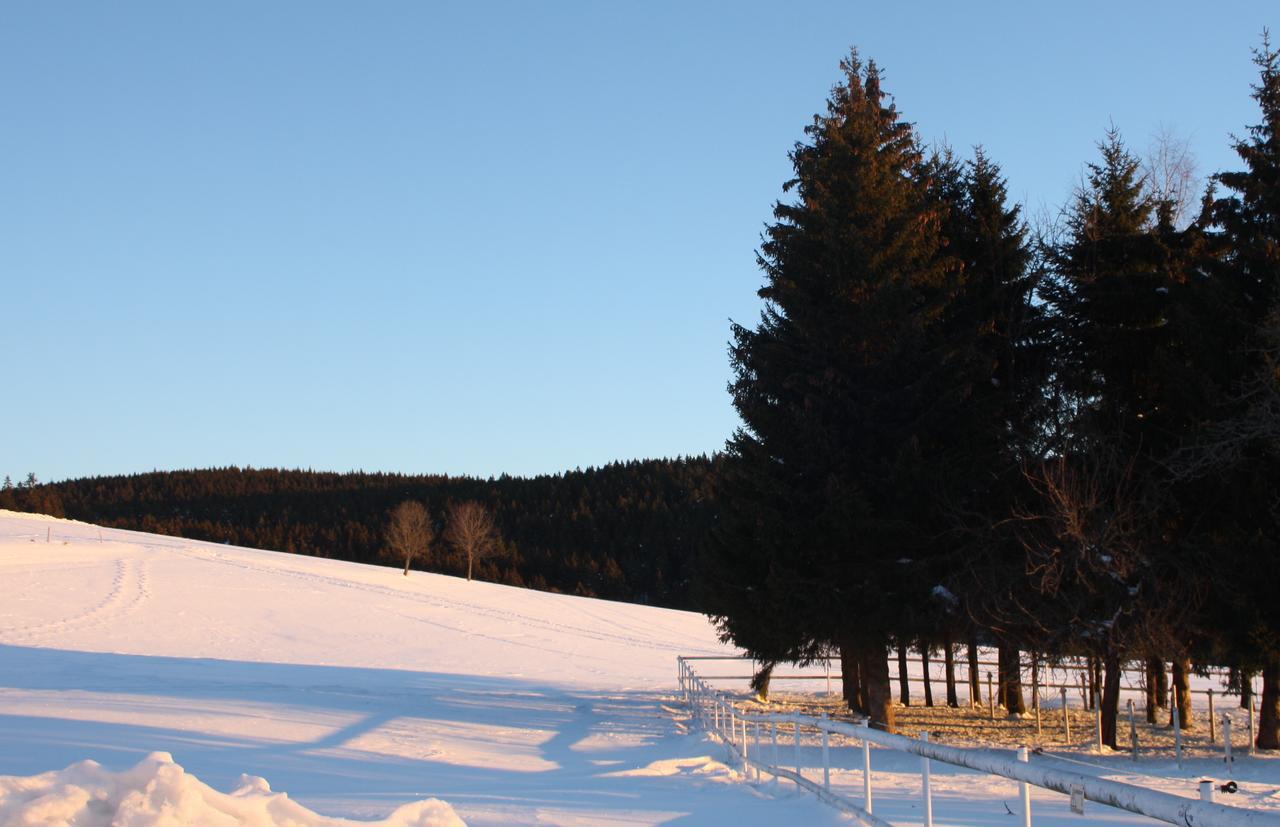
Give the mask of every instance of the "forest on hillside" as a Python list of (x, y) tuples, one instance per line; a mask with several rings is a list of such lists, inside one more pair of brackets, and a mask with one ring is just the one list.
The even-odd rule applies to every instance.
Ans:
[(45, 513), (109, 526), (258, 548), (367, 563), (397, 563), (381, 558), (389, 515), (400, 502), (422, 502), (437, 524), (436, 539), (414, 568), (452, 574), (466, 573), (466, 557), (441, 538), (449, 504), (473, 500), (489, 508), (499, 533), (498, 554), (477, 562), (476, 577), (493, 582), (677, 608), (692, 608), (692, 570), (697, 544), (707, 535), (715, 518), (710, 488), (714, 459), (696, 458), (635, 461), (530, 478), (502, 477), (489, 479), (373, 473), (328, 473), (298, 470), (231, 468), (144, 473), (39, 484), (33, 477), (0, 490), (0, 508)]

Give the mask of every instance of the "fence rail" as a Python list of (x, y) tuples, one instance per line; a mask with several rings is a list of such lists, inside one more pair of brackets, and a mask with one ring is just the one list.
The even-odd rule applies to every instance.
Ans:
[[(746, 712), (695, 672), (692, 661), (714, 659), (677, 657), (677, 671), (680, 693), (693, 714), (709, 731), (720, 737), (749, 770), (789, 780), (858, 819), (863, 824), (881, 827), (890, 823), (874, 815), (871, 760), (871, 745), (921, 756), (924, 824), (932, 827), (932, 801), (929, 780), (929, 762), (934, 760), (1019, 782), (1022, 806), (1021, 825), (1031, 827), (1030, 786), (1035, 786), (1185, 827), (1216, 825), (1223, 827), (1280, 827), (1280, 817), (1260, 811), (1228, 806), (1213, 802), (1213, 785), (1202, 781), (1198, 800), (1087, 775), (1058, 770), (1033, 763), (1025, 746), (1012, 758), (1005, 752), (987, 749), (961, 748), (930, 742), (926, 734), (917, 740), (871, 728), (866, 720), (857, 724), (792, 714)], [(862, 798), (861, 805), (831, 789), (830, 734), (840, 734), (860, 742), (862, 755)], [(820, 735), (822, 744), (822, 782), (805, 777), (801, 751), (802, 730)], [(789, 727), (792, 733), (792, 762), (783, 762), (779, 736)], [(771, 750), (763, 749), (760, 726), (767, 725)]]

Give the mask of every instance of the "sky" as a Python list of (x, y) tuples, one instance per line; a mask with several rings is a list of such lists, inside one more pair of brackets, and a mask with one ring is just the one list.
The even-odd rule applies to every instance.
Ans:
[(1058, 210), (1112, 124), (1140, 154), (1162, 130), (1188, 139), (1202, 175), (1238, 166), (1229, 141), (1257, 120), (1251, 51), (1280, 19), (1275, 2), (874, 3), (622, 2), (388, 2), (57, 3), (11, 0), (0, 5), (0, 297), (0, 475), (52, 479), (231, 465), (488, 476), (551, 473), (620, 460), (717, 452), (739, 422), (728, 397), (730, 320), (752, 325), (759, 317), (757, 245), (791, 170), (787, 155), (839, 76), (838, 63), (853, 45), (883, 68), (884, 86), (927, 143), (947, 142), (963, 155), (980, 143), (1008, 176), (1010, 195), (1034, 215)]

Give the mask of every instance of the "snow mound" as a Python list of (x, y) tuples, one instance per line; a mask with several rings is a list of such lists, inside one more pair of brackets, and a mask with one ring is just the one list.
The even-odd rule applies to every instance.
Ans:
[(452, 827), (464, 824), (449, 804), (432, 798), (398, 807), (384, 822), (361, 822), (323, 817), (289, 799), (285, 793), (273, 793), (264, 778), (242, 775), (237, 789), (229, 794), (218, 792), (184, 771), (167, 752), (154, 752), (129, 770), (113, 774), (90, 759), (61, 770), (28, 777), (0, 775), (0, 825), (55, 827), (237, 827), (333, 827), (375, 824), (391, 827)]

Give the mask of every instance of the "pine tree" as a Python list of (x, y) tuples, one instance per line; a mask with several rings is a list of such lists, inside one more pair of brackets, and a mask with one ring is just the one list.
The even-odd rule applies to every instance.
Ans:
[(921, 156), (913, 131), (883, 94), (876, 64), (863, 64), (855, 51), (842, 64), (843, 82), (832, 90), (825, 115), (817, 116), (791, 154), (795, 177), (786, 187), (796, 200), (778, 203), (758, 259), (767, 281), (759, 293), (766, 305), (756, 329), (734, 325), (731, 354), (735, 375), (730, 391), (744, 424), (728, 443), (721, 499), (726, 518), (709, 557), (717, 580), (707, 606), (727, 636), (765, 660), (810, 658), (829, 646), (839, 649), (844, 663), (858, 663), (866, 710), (878, 725), (893, 727), (886, 654), (891, 637), (908, 622), (910, 607), (926, 600), (932, 500), (948, 410), (937, 402), (946, 370), (933, 333), (954, 290), (954, 272), (938, 255), (939, 212), (929, 207), (919, 176)]

